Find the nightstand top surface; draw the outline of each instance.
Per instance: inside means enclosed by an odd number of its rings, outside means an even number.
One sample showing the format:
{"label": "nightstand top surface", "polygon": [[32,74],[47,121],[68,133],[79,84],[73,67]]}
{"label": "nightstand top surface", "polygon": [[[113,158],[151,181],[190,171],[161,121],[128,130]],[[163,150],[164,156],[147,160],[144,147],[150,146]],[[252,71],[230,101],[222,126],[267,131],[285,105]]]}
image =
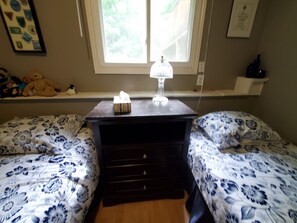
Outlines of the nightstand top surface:
{"label": "nightstand top surface", "polygon": [[147,99],[143,100],[131,100],[131,112],[127,113],[115,114],[113,108],[113,100],[104,100],[99,103],[86,117],[87,120],[98,120],[122,118],[126,119],[127,118],[154,117],[166,117],[170,116],[175,117],[189,117],[193,118],[198,114],[179,100],[170,99],[167,103],[163,105],[161,104],[157,104],[153,103],[151,99]]}

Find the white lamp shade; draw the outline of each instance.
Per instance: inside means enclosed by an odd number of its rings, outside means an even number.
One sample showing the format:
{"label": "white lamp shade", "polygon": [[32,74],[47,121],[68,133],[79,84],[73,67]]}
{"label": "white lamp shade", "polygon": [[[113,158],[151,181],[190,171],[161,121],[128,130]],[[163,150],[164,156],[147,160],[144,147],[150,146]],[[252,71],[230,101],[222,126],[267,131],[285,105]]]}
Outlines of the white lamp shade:
{"label": "white lamp shade", "polygon": [[150,70],[150,77],[153,78],[173,78],[173,71],[172,67],[167,60],[163,59],[163,57],[160,58],[162,59],[160,59],[153,64]]}

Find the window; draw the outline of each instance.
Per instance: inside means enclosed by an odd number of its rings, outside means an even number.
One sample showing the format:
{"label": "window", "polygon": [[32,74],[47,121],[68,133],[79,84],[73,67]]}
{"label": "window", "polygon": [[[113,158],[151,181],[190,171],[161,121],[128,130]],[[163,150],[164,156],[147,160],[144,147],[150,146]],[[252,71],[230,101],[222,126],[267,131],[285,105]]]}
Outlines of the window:
{"label": "window", "polygon": [[106,74],[112,73],[117,74],[148,74],[152,63],[162,56],[170,62],[174,70],[174,74],[197,74],[204,19],[206,4],[206,0],[104,0],[85,0],[86,11],[91,48],[95,72]]}

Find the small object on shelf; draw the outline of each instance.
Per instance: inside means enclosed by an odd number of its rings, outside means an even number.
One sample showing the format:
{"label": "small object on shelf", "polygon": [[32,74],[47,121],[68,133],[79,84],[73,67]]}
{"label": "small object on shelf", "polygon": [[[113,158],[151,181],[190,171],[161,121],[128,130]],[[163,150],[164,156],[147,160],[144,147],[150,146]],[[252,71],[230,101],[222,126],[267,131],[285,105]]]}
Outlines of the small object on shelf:
{"label": "small object on shelf", "polygon": [[21,84],[21,80],[16,76],[14,76],[10,75],[6,69],[0,67],[0,98],[13,97],[15,97],[20,95],[19,90],[19,85]]}
{"label": "small object on shelf", "polygon": [[114,109],[114,113],[127,113],[131,112],[131,101],[129,95],[123,91],[121,91],[119,95],[120,96],[114,96],[113,105]]}
{"label": "small object on shelf", "polygon": [[265,78],[266,74],[266,71],[261,69],[259,69],[256,74],[255,78]]}
{"label": "small object on shelf", "polygon": [[254,63],[249,64],[247,68],[246,69],[246,77],[249,78],[264,78],[266,73],[266,71],[261,69],[260,68],[261,58],[260,60],[261,55],[259,53],[256,58],[253,62]]}
{"label": "small object on shelf", "polygon": [[29,75],[31,80],[26,86],[23,91],[23,96],[31,96],[32,91],[34,95],[49,97],[51,97],[57,95],[57,92],[60,91],[60,86],[56,83],[48,79],[44,79],[43,74],[42,74],[38,72],[35,72]]}
{"label": "small object on shelf", "polygon": [[[23,95],[23,92],[28,83],[32,82],[31,81],[31,79],[30,75],[26,75],[22,77],[21,82],[19,86],[19,91],[20,95]],[[28,92],[29,96],[31,96],[35,93],[32,92]]]}
{"label": "small object on shelf", "polygon": [[73,95],[77,94],[75,87],[72,83],[67,90],[66,93],[68,95]]}

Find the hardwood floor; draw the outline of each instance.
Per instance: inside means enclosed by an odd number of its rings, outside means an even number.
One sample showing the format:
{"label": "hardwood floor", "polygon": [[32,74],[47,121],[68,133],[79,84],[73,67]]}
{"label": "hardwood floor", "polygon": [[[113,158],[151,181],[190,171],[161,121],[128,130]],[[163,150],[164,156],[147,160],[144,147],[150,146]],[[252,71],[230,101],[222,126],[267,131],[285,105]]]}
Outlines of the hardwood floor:
{"label": "hardwood floor", "polygon": [[95,223],[188,223],[188,216],[185,207],[186,198],[181,199],[169,199],[149,201],[130,203],[121,204],[109,207],[103,207],[101,203],[96,215],[95,219]]}

